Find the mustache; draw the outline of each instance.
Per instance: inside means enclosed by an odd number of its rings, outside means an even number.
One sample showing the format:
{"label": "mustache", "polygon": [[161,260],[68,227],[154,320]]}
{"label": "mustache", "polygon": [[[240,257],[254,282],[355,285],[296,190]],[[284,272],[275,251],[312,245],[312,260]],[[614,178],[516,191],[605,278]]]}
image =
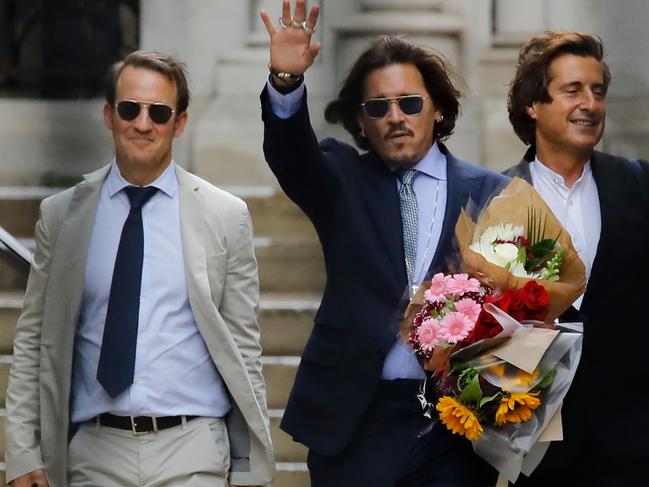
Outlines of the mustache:
{"label": "mustache", "polygon": [[402,135],[413,136],[414,132],[406,127],[404,124],[399,124],[391,127],[388,131],[384,136],[384,140],[387,140],[392,137],[396,134]]}

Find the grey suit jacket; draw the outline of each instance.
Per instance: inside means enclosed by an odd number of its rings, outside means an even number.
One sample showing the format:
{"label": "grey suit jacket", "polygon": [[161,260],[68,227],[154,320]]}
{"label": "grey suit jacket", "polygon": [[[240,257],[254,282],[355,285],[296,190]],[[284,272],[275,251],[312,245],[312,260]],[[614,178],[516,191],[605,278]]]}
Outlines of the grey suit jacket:
{"label": "grey suit jacket", "polygon": [[[18,322],[14,345],[14,357],[7,394],[6,449],[7,481],[39,468],[45,468],[52,487],[67,486],[67,446],[73,348],[83,289],[85,266],[102,184],[110,165],[88,175],[76,186],[46,199],[41,204],[39,221],[36,226],[36,248],[28,282],[23,311]],[[190,304],[200,332],[231,396],[233,408],[227,419],[232,458],[230,480],[232,484],[258,485],[270,482],[274,468],[265,395],[265,386],[261,371],[261,354],[259,330],[256,318],[259,290],[250,219],[244,202],[176,166],[179,185],[181,232]]]}

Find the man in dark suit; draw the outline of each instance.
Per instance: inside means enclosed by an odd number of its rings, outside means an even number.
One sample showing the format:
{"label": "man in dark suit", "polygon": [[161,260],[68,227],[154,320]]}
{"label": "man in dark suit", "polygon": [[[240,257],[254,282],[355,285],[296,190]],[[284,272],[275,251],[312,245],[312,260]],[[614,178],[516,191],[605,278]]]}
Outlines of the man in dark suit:
{"label": "man in dark suit", "polygon": [[609,70],[603,59],[603,45],[598,38],[580,33],[547,32],[530,40],[521,50],[516,74],[509,92],[509,118],[517,134],[530,148],[520,163],[506,171],[506,175],[522,177],[534,185],[570,234],[587,270],[587,290],[563,320],[584,322],[584,348],[578,372],[563,405],[564,441],[553,443],[541,464],[529,479],[522,477],[515,485],[534,486],[598,486],[649,485],[645,472],[649,456],[649,425],[644,419],[649,407],[649,398],[644,385],[649,381],[649,369],[645,357],[649,339],[649,317],[641,305],[649,296],[649,260],[645,257],[649,246],[649,164],[644,161],[633,161],[593,150],[603,134],[605,122],[605,99],[610,80]]}
{"label": "man in dark suit", "polygon": [[303,209],[316,227],[323,249],[327,273],[327,284],[281,425],[293,438],[309,447],[308,463],[313,487],[371,486],[376,487],[486,486],[481,461],[472,453],[469,441],[452,435],[439,424],[421,436],[431,422],[424,417],[417,396],[425,375],[408,345],[397,340],[397,328],[409,295],[433,269],[443,269],[443,261],[451,252],[454,227],[461,208],[471,199],[481,206],[506,181],[504,177],[456,159],[440,141],[451,135],[459,109],[458,93],[451,80],[448,66],[436,52],[417,46],[400,37],[381,37],[356,61],[337,98],[328,105],[325,116],[329,122],[341,122],[364,152],[332,138],[318,143],[309,121],[303,75],[318,53],[319,45],[310,43],[319,10],[315,5],[306,18],[305,1],[299,0],[292,17],[287,0],[277,29],[264,11],[262,16],[271,38],[269,82],[261,96],[265,133],[264,154],[284,191]]}

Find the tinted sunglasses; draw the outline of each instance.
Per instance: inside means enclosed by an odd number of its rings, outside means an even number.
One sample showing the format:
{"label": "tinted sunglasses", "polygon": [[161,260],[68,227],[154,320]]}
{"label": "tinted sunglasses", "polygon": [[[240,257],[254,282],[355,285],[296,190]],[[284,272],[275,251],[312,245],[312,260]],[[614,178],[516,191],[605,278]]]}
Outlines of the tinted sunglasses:
{"label": "tinted sunglasses", "polygon": [[138,117],[142,108],[147,108],[149,117],[155,124],[166,124],[175,112],[170,106],[160,103],[151,103],[139,102],[131,100],[125,100],[115,104],[117,112],[122,119],[126,121],[133,121]]}
{"label": "tinted sunglasses", "polygon": [[424,101],[430,97],[425,97],[418,95],[406,95],[395,97],[370,99],[360,104],[364,112],[369,118],[376,119],[383,118],[388,112],[392,103],[397,103],[401,111],[406,115],[416,115],[422,112]]}

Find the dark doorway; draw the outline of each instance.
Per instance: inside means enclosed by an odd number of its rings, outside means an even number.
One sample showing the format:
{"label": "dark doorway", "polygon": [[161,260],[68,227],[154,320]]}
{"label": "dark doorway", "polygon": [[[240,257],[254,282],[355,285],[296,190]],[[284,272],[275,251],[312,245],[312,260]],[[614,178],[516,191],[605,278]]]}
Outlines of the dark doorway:
{"label": "dark doorway", "polygon": [[93,97],[101,94],[105,74],[110,64],[139,45],[139,0],[0,0],[0,95],[52,98],[56,99]]}

